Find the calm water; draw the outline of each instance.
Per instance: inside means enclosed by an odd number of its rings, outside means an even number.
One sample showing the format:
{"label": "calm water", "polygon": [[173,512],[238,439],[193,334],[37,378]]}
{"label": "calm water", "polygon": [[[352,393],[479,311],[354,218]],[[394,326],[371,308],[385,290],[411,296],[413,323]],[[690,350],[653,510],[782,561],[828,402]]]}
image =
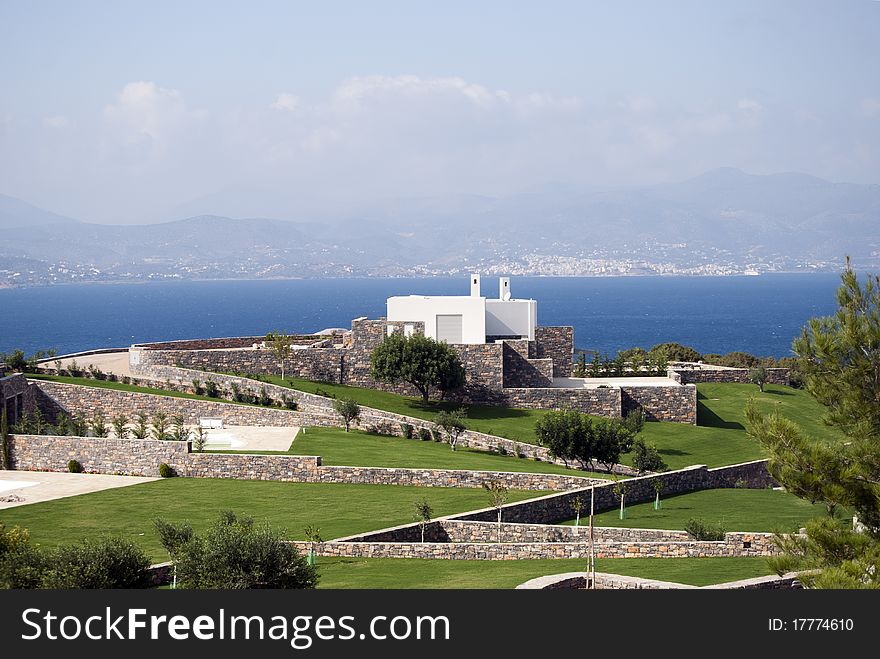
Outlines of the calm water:
{"label": "calm water", "polygon": [[[105,285],[69,285],[44,288],[0,290],[0,352],[21,348],[28,352],[54,347],[61,353],[147,341],[260,334],[277,329],[292,332],[312,332],[328,327],[348,327],[355,316],[384,316],[386,297],[399,294],[468,294],[468,277],[457,278],[183,282]],[[761,355],[789,355],[791,340],[810,317],[834,313],[834,293],[840,281],[836,274],[733,277],[665,278],[656,277],[608,278],[513,278],[511,286],[514,297],[536,298],[540,325],[574,325],[576,346],[614,354],[617,349],[674,341],[689,345],[704,353],[742,350]],[[483,278],[483,294],[497,297],[498,278]]]}

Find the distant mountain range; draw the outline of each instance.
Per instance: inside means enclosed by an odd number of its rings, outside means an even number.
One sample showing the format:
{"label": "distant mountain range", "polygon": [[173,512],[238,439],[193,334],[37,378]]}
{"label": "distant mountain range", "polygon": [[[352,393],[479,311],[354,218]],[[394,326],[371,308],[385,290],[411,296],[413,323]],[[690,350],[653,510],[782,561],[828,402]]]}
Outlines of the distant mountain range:
{"label": "distant mountain range", "polygon": [[[256,218],[236,219],[208,214],[152,225],[104,225],[82,222],[46,211],[14,198],[0,196],[0,284],[23,285],[62,281],[242,277],[387,276],[455,273],[470,269],[517,274],[726,274],[741,272],[800,271],[838,268],[847,253],[860,265],[875,268],[880,261],[880,185],[834,183],[802,174],[751,175],[725,167],[680,183],[626,188],[560,189],[498,198],[471,195],[372,202],[347,211],[296,220]],[[189,203],[193,211],[215,207],[216,198]]]}

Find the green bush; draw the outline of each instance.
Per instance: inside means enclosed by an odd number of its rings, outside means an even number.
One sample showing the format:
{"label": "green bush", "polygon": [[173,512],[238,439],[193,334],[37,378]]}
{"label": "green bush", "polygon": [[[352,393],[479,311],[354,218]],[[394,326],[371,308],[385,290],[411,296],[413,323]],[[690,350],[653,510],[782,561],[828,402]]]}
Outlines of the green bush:
{"label": "green bush", "polygon": [[159,466],[159,473],[160,477],[164,478],[168,478],[173,477],[177,475],[175,471],[172,467],[165,463],[161,463]]}
{"label": "green bush", "polygon": [[205,391],[207,396],[213,398],[220,398],[220,389],[217,383],[210,379],[205,382]]}
{"label": "green bush", "polygon": [[179,587],[200,589],[252,589],[259,588],[314,589],[318,580],[317,570],[298,549],[289,543],[285,532],[272,529],[268,524],[255,525],[250,518],[240,518],[229,512],[224,512],[204,533],[196,535],[184,527],[176,527],[185,533],[177,533],[173,542],[163,542],[169,550],[175,564]]}
{"label": "green bush", "polygon": [[443,439],[442,432],[436,429],[433,429],[430,431],[434,442],[443,442]]}
{"label": "green bush", "polygon": [[418,438],[422,441],[431,441],[431,431],[427,428],[421,426],[418,430]]}
{"label": "green bush", "polygon": [[710,524],[699,518],[691,518],[683,527],[694,539],[702,541],[720,541],[725,539],[726,529],[720,524],[716,525]]}
{"label": "green bush", "polygon": [[400,424],[402,435],[405,439],[412,439],[413,437],[414,428],[412,424],[406,423],[402,423]]}
{"label": "green bush", "polygon": [[258,403],[262,406],[268,407],[272,406],[274,401],[269,394],[267,388],[265,387],[261,387],[258,399]]}
{"label": "green bush", "polygon": [[79,461],[75,459],[71,459],[67,464],[68,472],[73,473],[82,473],[83,469],[82,465]]}
{"label": "green bush", "polygon": [[296,400],[286,394],[284,394],[282,398],[282,402],[284,407],[289,410],[294,410],[294,411],[298,409],[298,404]]}

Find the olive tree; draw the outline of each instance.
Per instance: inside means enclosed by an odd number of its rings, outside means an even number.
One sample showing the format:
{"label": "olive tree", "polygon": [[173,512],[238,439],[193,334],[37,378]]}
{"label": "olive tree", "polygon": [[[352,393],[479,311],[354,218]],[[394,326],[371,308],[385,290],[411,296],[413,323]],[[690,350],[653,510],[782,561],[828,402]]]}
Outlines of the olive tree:
{"label": "olive tree", "polygon": [[342,419],[344,424],[345,432],[349,432],[351,423],[356,421],[360,418],[361,409],[357,402],[350,398],[340,398],[333,401],[333,407],[336,412]]}
{"label": "olive tree", "polygon": [[424,403],[428,403],[431,393],[435,389],[445,393],[462,387],[465,382],[465,371],[457,352],[447,344],[427,337],[422,334],[414,334],[408,337],[397,333],[389,336],[371,352],[371,376],[378,381],[395,384],[403,382],[412,385],[420,394]]}

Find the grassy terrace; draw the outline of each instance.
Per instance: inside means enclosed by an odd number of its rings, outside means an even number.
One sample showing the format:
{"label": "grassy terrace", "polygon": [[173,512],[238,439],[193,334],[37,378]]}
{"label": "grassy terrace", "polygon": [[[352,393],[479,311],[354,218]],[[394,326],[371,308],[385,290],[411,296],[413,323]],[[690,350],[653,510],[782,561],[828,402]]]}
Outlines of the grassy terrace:
{"label": "grassy terrace", "polygon": [[[698,426],[690,426],[676,423],[656,422],[647,423],[642,435],[649,443],[655,443],[671,470],[697,464],[704,464],[713,467],[764,458],[761,447],[745,433],[744,409],[750,397],[754,397],[760,410],[768,412],[776,408],[785,416],[796,421],[816,437],[836,438],[836,432],[821,423],[822,407],[804,391],[777,385],[768,385],[762,394],[755,385],[739,384],[700,384],[698,388]],[[455,403],[441,402],[424,405],[420,399],[371,389],[288,378],[283,383],[298,390],[352,398],[362,405],[431,420],[438,410],[455,408]],[[525,443],[535,443],[534,427],[537,419],[547,412],[539,410],[527,410],[473,405],[468,407],[468,425],[471,429],[501,436]],[[278,376],[266,378],[276,384],[282,384]],[[623,456],[623,463],[629,463],[631,456]]]}
{"label": "grassy terrace", "polygon": [[[310,524],[320,527],[323,538],[329,539],[406,523],[414,522],[414,502],[425,498],[433,508],[435,517],[486,507],[488,503],[484,490],[460,488],[429,488],[377,485],[284,483],[280,482],[171,478],[148,483],[0,510],[0,520],[9,527],[17,525],[29,529],[33,542],[51,546],[104,534],[121,536],[136,541],[155,562],[168,559],[153,528],[153,520],[160,516],[172,521],[188,520],[197,530],[205,528],[223,510],[231,510],[286,530],[290,539],[304,539],[303,528]],[[510,501],[548,494],[544,492],[510,491]]]}
{"label": "grassy terrace", "polygon": [[[769,489],[758,490],[740,489],[716,489],[695,492],[662,499],[661,510],[654,511],[652,502],[628,506],[626,510],[626,519],[620,521],[618,509],[605,512],[595,516],[595,522],[598,526],[682,530],[689,519],[698,518],[713,524],[720,524],[728,531],[778,532],[793,532],[802,527],[808,519],[825,515],[825,508],[820,505],[813,505],[786,492]],[[845,510],[836,515],[842,519],[848,515]]]}
{"label": "grassy terrace", "polygon": [[205,401],[227,403],[242,405],[256,406],[249,403],[239,403],[229,400],[164,389],[122,383],[105,380],[97,380],[92,378],[61,376],[47,374],[27,373],[27,379],[40,380],[98,388],[111,389],[121,391],[150,394]]}
{"label": "grassy terrace", "polygon": [[593,476],[599,478],[609,478],[608,474],[598,474],[566,468],[560,465],[502,455],[461,447],[452,451],[447,443],[404,439],[400,437],[386,437],[355,430],[345,433],[343,429],[327,428],[308,428],[306,432],[298,434],[288,452],[301,455],[321,455],[325,465],[332,465],[485,470]]}
{"label": "grassy terrace", "polygon": [[[317,560],[320,573],[319,588],[353,589],[364,588],[393,589],[423,588],[430,589],[463,588],[489,588],[510,589],[532,578],[559,573],[585,570],[585,561],[575,559],[552,559],[505,561],[324,557]],[[677,558],[597,559],[597,571],[702,586],[772,574],[765,558],[732,557],[728,558]]]}
{"label": "grassy terrace", "polygon": [[[361,405],[431,421],[438,411],[457,409],[460,405],[452,402],[442,401],[423,404],[422,399],[366,388],[320,382],[288,377],[283,382],[279,376],[261,376],[265,381],[310,393],[326,393],[340,398],[345,397],[352,398]],[[534,427],[536,420],[547,412],[540,410],[529,410],[481,405],[467,405],[468,427],[473,430],[531,444],[535,443]]]}

